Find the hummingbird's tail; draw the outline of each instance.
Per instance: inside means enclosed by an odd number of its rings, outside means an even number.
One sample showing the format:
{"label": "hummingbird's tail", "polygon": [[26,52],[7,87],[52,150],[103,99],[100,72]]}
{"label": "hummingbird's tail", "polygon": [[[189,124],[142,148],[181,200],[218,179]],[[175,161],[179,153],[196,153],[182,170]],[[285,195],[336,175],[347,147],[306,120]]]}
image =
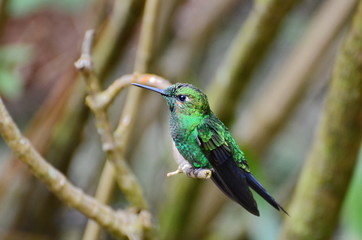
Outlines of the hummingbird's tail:
{"label": "hummingbird's tail", "polygon": [[225,194],[232,199],[238,203],[251,213],[257,216],[260,215],[258,210],[257,205],[249,188],[247,180],[243,170],[242,170],[236,165],[235,161],[224,161],[223,163],[214,166],[214,171],[211,178],[214,182],[221,190]]}
{"label": "hummingbird's tail", "polygon": [[289,216],[289,215],[283,207],[275,201],[275,200],[267,191],[257,180],[251,173],[246,173],[246,177],[248,185],[256,192],[262,197],[277,210],[281,210],[286,214]]}

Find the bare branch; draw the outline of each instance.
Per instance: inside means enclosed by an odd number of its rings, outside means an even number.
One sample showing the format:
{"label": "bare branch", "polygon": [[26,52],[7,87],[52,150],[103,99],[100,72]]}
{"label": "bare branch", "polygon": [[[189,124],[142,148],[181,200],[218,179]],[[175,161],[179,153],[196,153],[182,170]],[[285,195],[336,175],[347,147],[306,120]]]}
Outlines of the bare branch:
{"label": "bare branch", "polygon": [[116,178],[118,184],[120,188],[124,193],[131,204],[142,209],[147,206],[146,202],[143,196],[142,190],[136,178],[127,164],[119,150],[116,146],[116,143],[114,139],[111,126],[108,118],[107,109],[108,105],[100,104],[98,102],[100,98],[96,96],[100,91],[99,82],[92,67],[92,59],[90,55],[92,39],[94,35],[94,31],[90,30],[86,33],[83,45],[83,51],[81,57],[75,64],[75,65],[82,74],[87,84],[89,95],[86,99],[88,105],[94,113],[98,132],[101,138],[103,151],[106,153],[108,159],[113,163],[117,171]]}
{"label": "bare branch", "polygon": [[[155,48],[154,47],[157,20],[160,2],[160,0],[150,0],[146,2],[142,24],[141,35],[140,40],[140,44],[137,50],[137,54],[134,72],[139,73],[147,72],[152,55]],[[117,128],[114,134],[118,145],[121,149],[125,149],[127,145],[130,134],[133,129],[132,124],[137,114],[138,107],[136,107],[140,104],[141,94],[142,90],[137,88],[132,88],[129,92],[123,112]]]}
{"label": "bare branch", "polygon": [[150,229],[151,225],[150,214],[146,211],[142,211],[138,214],[128,210],[115,212],[110,208],[100,203],[91,197],[83,193],[81,189],[77,188],[70,183],[65,176],[52,166],[36,151],[28,140],[22,135],[5,108],[2,100],[0,97],[0,133],[6,142],[20,160],[24,163],[29,166],[31,172],[49,188],[56,196],[64,201],[70,206],[75,208],[104,227],[118,236],[127,236],[132,239],[137,238],[141,238],[145,227]]}

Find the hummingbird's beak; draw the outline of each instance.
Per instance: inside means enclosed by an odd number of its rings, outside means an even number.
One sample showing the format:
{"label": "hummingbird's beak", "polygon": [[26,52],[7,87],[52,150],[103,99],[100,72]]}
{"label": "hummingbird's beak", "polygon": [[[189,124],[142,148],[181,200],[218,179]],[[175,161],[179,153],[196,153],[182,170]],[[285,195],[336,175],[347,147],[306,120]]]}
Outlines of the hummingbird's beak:
{"label": "hummingbird's beak", "polygon": [[169,95],[165,93],[164,90],[152,87],[149,86],[136,83],[130,83],[133,85],[143,88],[156,92],[164,96],[168,96]]}

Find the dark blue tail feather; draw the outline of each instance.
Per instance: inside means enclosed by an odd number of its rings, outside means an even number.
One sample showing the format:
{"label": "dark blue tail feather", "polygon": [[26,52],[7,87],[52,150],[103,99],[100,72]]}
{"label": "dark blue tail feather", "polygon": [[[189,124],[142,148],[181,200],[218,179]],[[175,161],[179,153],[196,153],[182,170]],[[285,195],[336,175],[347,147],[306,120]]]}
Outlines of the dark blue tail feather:
{"label": "dark blue tail feather", "polygon": [[238,203],[251,213],[257,216],[260,215],[258,210],[257,205],[248,186],[247,180],[243,172],[245,172],[238,167],[234,161],[226,161],[224,163],[214,167],[214,172],[212,175],[212,179],[217,186],[229,197]]}
{"label": "dark blue tail feather", "polygon": [[277,210],[281,210],[289,216],[289,215],[284,208],[275,201],[275,200],[266,190],[257,180],[251,173],[247,173],[246,176],[247,182],[250,187],[262,197]]}

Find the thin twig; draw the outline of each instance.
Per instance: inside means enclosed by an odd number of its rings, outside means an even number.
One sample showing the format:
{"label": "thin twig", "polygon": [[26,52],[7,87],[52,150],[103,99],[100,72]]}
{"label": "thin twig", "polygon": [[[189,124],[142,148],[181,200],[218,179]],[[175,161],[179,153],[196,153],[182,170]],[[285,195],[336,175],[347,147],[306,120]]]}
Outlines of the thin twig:
{"label": "thin twig", "polygon": [[[153,39],[152,35],[155,29],[155,19],[157,12],[159,1],[148,1],[152,3],[146,5],[146,15],[144,18],[144,27],[142,33],[140,50],[137,56],[136,70],[145,71],[149,64],[151,51],[153,44]],[[89,96],[87,103],[101,109],[107,109],[121,90],[128,86],[131,81],[134,81],[134,76],[124,76],[117,80],[103,92],[98,91],[99,87],[97,85],[96,94],[92,94],[93,104],[92,104]],[[106,171],[107,177],[111,179],[115,177],[117,179],[124,178],[125,161],[121,162],[124,166],[120,165],[120,163],[116,164],[116,171],[110,171]],[[117,156],[122,156],[123,150],[126,146],[128,136],[121,139],[125,140],[115,149],[115,143],[113,137],[109,135],[105,139],[111,140],[107,142],[112,142],[113,151],[117,152]],[[86,231],[84,236],[92,236],[94,239],[99,233],[99,227],[93,223],[89,223],[87,226]],[[146,81],[152,84],[159,84],[162,88],[162,83],[167,86],[169,85],[165,80],[161,80],[157,77],[149,76],[143,76],[140,81],[142,82]],[[127,99],[131,104],[126,104],[125,115],[123,118],[129,119],[129,115],[135,117],[135,106],[133,105],[135,101]],[[85,73],[85,76],[92,80],[95,71],[91,71],[91,75]],[[138,188],[138,194],[138,200],[145,199],[141,197],[141,188]],[[138,203],[139,206],[144,207],[146,206],[145,201]],[[108,116],[103,114],[103,115],[97,114],[104,119]],[[126,126],[129,133],[131,130],[130,126]],[[126,111],[130,106],[132,111]],[[84,58],[89,58],[86,53]],[[110,130],[109,125],[106,131]],[[122,130],[122,126],[117,128]],[[134,91],[139,91],[139,89],[135,89]],[[112,182],[107,181],[109,185]],[[124,131],[122,135],[126,135]],[[93,91],[91,87],[90,92]],[[131,98],[132,98],[132,90],[131,92]],[[103,173],[101,178],[103,180]],[[115,135],[117,136],[117,130]],[[123,181],[118,181],[119,182],[125,182]],[[134,191],[137,190],[133,188]]]}
{"label": "thin twig", "polygon": [[[135,82],[152,86],[160,88],[166,88],[171,84],[166,80],[156,75],[144,74],[136,74],[132,75],[126,75],[114,81],[105,91],[101,92],[94,96],[97,100],[99,108],[108,108],[113,102],[120,92],[130,85],[131,82]],[[113,185],[113,179],[119,177],[117,173],[113,168],[113,164],[110,166],[108,161],[102,173],[100,181],[98,188],[97,186],[96,198],[104,203],[106,203],[110,197],[111,189],[112,189],[110,185]],[[83,237],[84,240],[98,239],[100,231],[100,227],[96,223],[92,221],[88,221]]]}
{"label": "thin twig", "polygon": [[[114,177],[112,176],[115,176],[115,169],[113,165],[110,161],[106,161],[104,167],[102,171],[102,174],[98,183],[97,189],[94,198],[101,203],[105,204],[109,202],[111,195],[109,194],[113,189],[115,185]],[[101,228],[99,226],[96,222],[92,220],[88,220],[82,239],[87,240],[98,239],[99,237],[100,232]]]}
{"label": "thin twig", "polygon": [[[79,75],[75,75],[75,70],[72,65],[61,77],[57,82],[28,125],[24,133],[31,141],[35,148],[44,156],[46,155],[47,160],[58,167],[61,171],[65,171],[69,164],[75,151],[81,140],[81,133],[88,117],[89,110],[84,104],[85,91],[83,82]],[[106,1],[102,0],[103,4],[97,11],[92,10],[88,11],[81,17],[80,22],[86,23],[95,18],[100,19],[104,9],[106,9],[107,17],[97,29],[101,30],[97,34],[97,41],[93,52],[93,56],[96,62],[97,73],[101,80],[105,79],[105,75],[109,73],[115,58],[121,56],[125,48],[125,43],[137,24],[142,11],[144,0]],[[33,221],[31,215],[37,214],[40,222],[45,223],[39,225],[41,229],[47,229],[55,221],[50,221],[49,217],[53,216],[57,210],[58,206],[49,195],[41,190],[42,194],[35,196],[35,202],[44,202],[46,211],[28,208],[29,200],[25,197],[19,197],[19,195],[33,194],[33,190],[28,187],[32,181],[27,181],[28,176],[22,167],[23,166],[20,162],[13,158],[8,160],[2,167],[0,183],[0,197],[7,195],[3,192],[9,191],[7,182],[11,182],[16,178],[20,185],[24,185],[26,189],[16,193],[15,197],[19,199],[18,204],[23,210],[16,212],[15,221],[17,225],[26,221]],[[111,10],[107,2],[114,2],[114,6]],[[78,51],[70,51],[74,54]],[[76,55],[69,58],[79,57]],[[56,228],[60,227],[53,225]]]}
{"label": "thin twig", "polygon": [[138,238],[142,238],[143,228],[151,228],[150,214],[146,211],[136,214],[131,211],[118,211],[117,213],[107,206],[101,204],[93,198],[83,193],[81,189],[77,188],[70,183],[64,175],[48,163],[34,148],[28,140],[22,135],[10,116],[3,103],[0,97],[0,134],[18,158],[24,163],[29,166],[31,172],[49,188],[57,197],[61,199],[70,206],[75,208],[102,226],[118,236],[127,236],[132,239]]}
{"label": "thin twig", "polygon": [[[146,3],[142,25],[140,41],[140,44],[137,50],[137,55],[134,72],[139,73],[147,72],[154,49],[157,18],[160,4],[160,0],[150,0],[146,2]],[[121,149],[125,149],[128,142],[129,136],[133,129],[132,124],[137,114],[138,107],[136,107],[140,104],[141,94],[142,90],[138,88],[131,88],[129,94],[127,97],[125,106],[120,120],[117,128],[115,132],[115,137],[118,145]]]}
{"label": "thin twig", "polygon": [[114,165],[117,172],[116,176],[117,182],[120,188],[124,193],[131,204],[142,209],[147,206],[146,202],[143,196],[142,190],[136,178],[127,164],[119,150],[116,146],[116,143],[114,139],[111,126],[108,118],[107,109],[108,105],[104,105],[100,103],[97,94],[100,93],[100,87],[99,82],[95,74],[92,66],[92,62],[90,54],[91,43],[93,42],[94,31],[90,30],[86,33],[83,45],[83,51],[81,57],[75,64],[77,68],[82,74],[87,84],[89,95],[86,99],[88,105],[94,113],[98,132],[101,138],[103,151],[106,153],[107,157]]}
{"label": "thin twig", "polygon": [[[159,0],[154,0],[150,1],[147,1],[145,11],[142,27],[140,44],[137,55],[135,67],[135,72],[145,72],[147,69],[152,55],[155,35],[156,21],[157,14],[160,2]],[[140,89],[133,88],[131,89],[127,98],[125,107],[119,124],[116,130],[113,134],[114,137],[117,142],[117,151],[123,156],[125,152],[124,150],[127,146],[129,136],[132,130],[132,126],[131,124],[136,116],[137,106],[140,99]],[[99,95],[103,99],[107,98],[108,101],[104,101],[104,105],[109,105],[123,88],[129,84],[133,78],[127,78],[127,76],[123,76],[122,78],[117,80],[105,91]],[[87,226],[86,231],[91,231],[97,233],[99,232],[98,226],[92,224]],[[118,176],[123,174],[117,168],[116,171],[112,173],[117,175],[116,176],[110,175],[109,178],[120,177]],[[149,77],[150,81],[154,79],[153,77]]]}

